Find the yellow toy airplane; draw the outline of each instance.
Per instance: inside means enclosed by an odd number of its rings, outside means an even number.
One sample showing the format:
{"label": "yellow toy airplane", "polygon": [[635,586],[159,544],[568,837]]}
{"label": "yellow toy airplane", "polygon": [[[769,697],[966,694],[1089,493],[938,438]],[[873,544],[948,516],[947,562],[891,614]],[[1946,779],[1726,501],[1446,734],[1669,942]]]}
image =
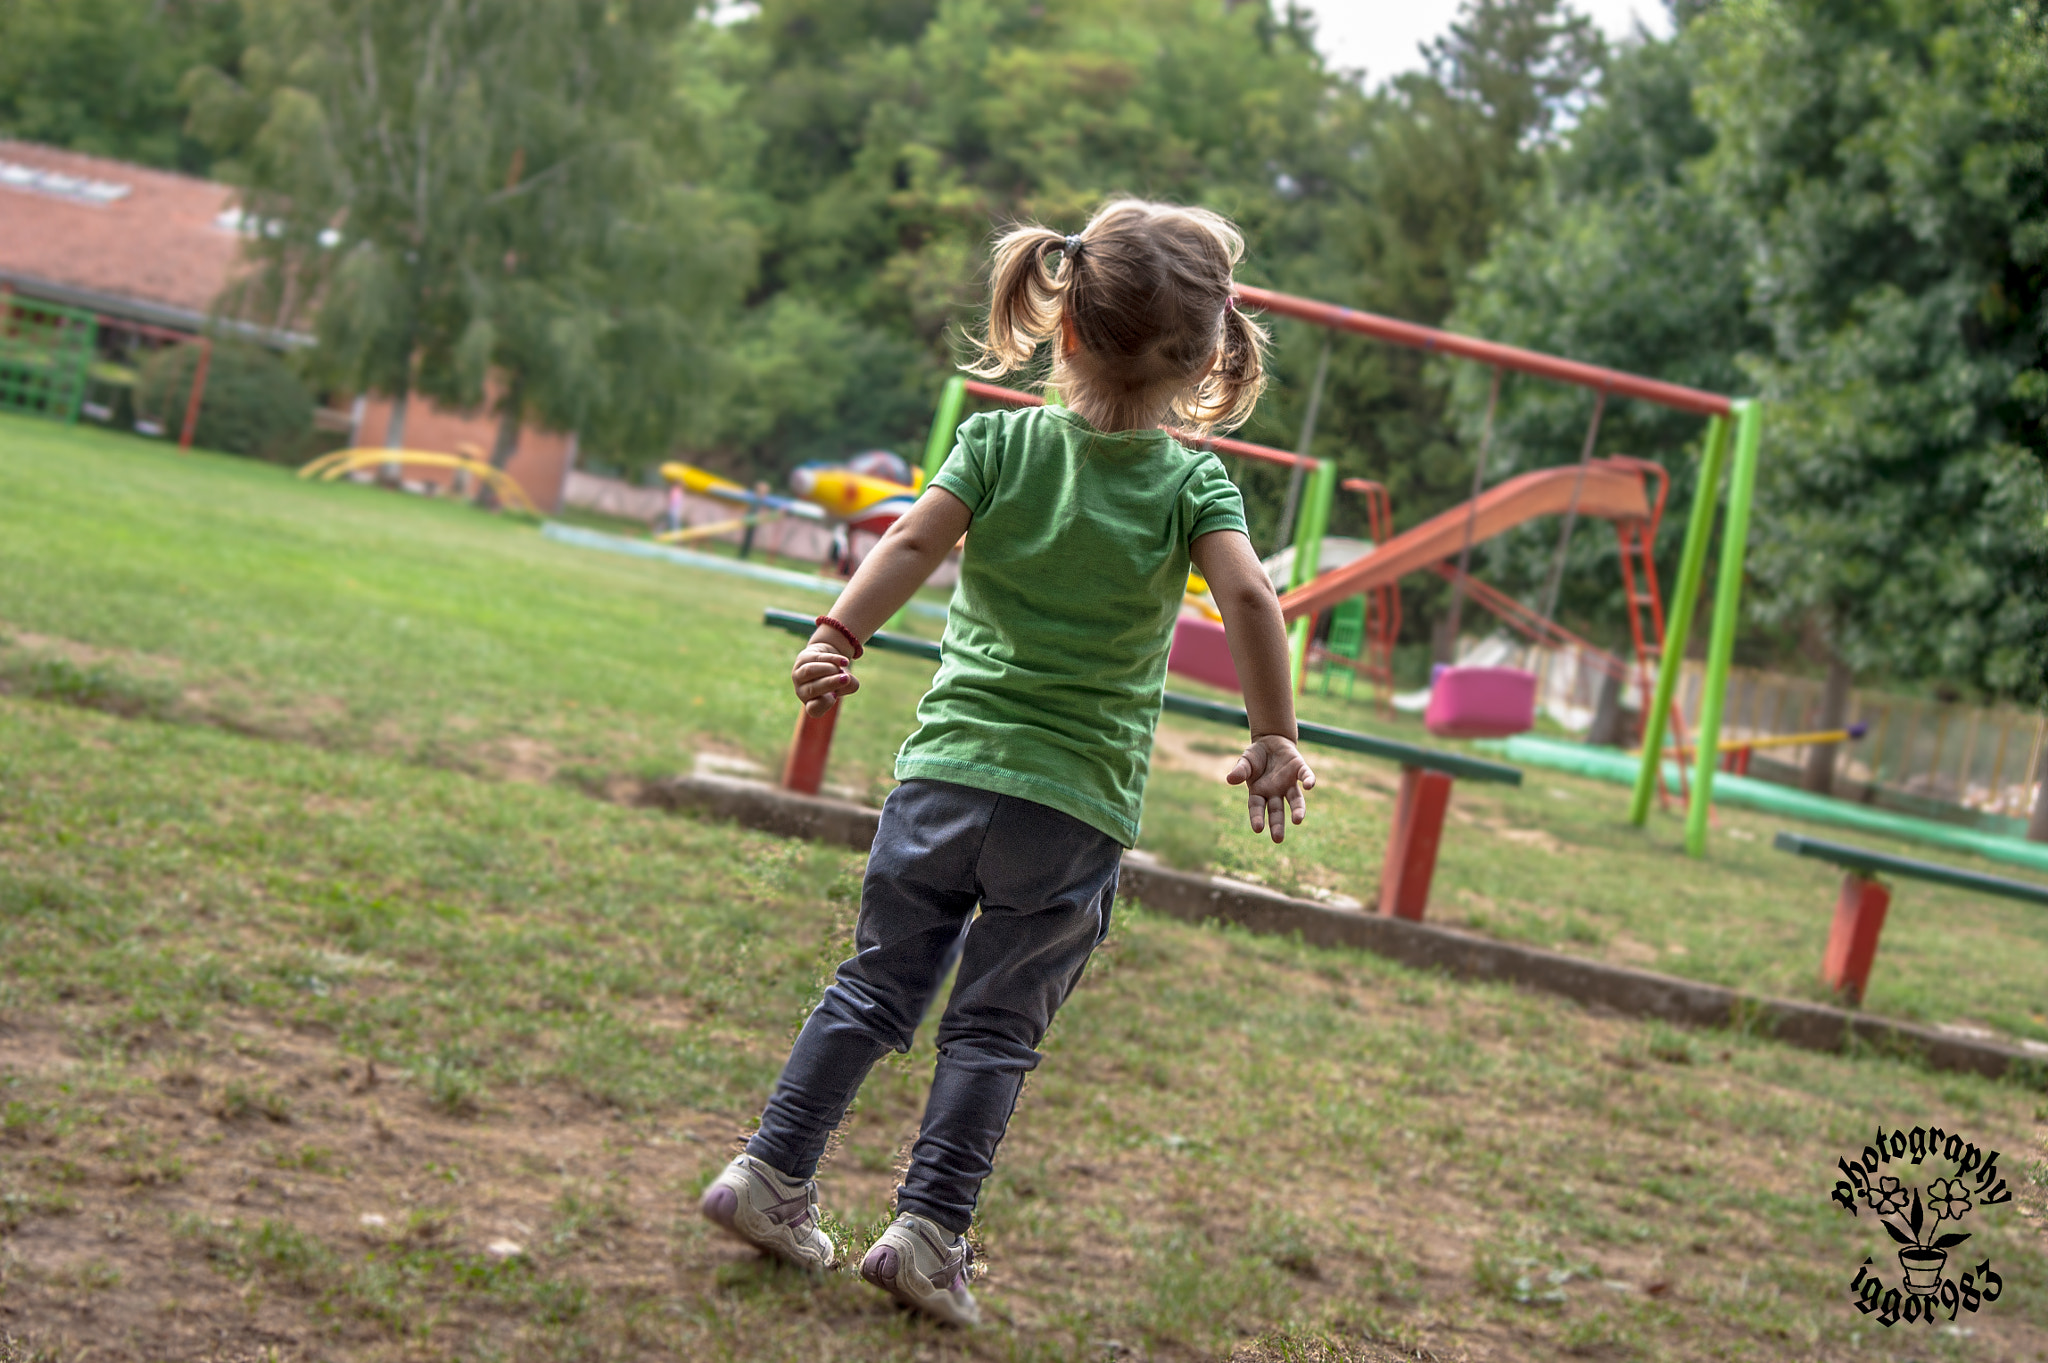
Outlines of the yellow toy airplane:
{"label": "yellow toy airplane", "polygon": [[790,485],[795,497],[757,492],[700,468],[677,461],[662,465],[661,476],[690,492],[746,507],[754,512],[797,516],[814,520],[830,519],[851,529],[881,534],[913,504],[924,483],[921,471],[912,472],[900,457],[886,451],[870,451],[842,464],[806,463],[791,472]]}

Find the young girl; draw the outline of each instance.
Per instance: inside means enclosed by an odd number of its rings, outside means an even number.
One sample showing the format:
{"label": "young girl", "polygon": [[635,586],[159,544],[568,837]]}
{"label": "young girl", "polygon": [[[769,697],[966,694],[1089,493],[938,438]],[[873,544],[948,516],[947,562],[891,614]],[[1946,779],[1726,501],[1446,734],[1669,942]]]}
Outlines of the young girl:
{"label": "young girl", "polygon": [[938,673],[899,756],[866,871],[853,955],[804,1026],[754,1136],[702,1197],[703,1215],[753,1246],[801,1267],[829,1268],[836,1251],[818,1225],[814,1169],[868,1071],[886,1050],[904,1051],[958,950],[958,975],[938,1030],[935,1078],[892,1223],[861,1262],[861,1276],[915,1309],[961,1326],[977,1323],[965,1233],[1039,1042],[1109,927],[1122,851],[1134,844],[1172,634],[1191,560],[1206,579],[1222,614],[1250,720],[1251,743],[1226,779],[1248,787],[1249,825],[1281,842],[1287,817],[1300,824],[1314,776],[1297,751],[1284,630],[1275,595],[1247,537],[1241,498],[1214,453],[1190,451],[1158,428],[1170,415],[1199,428],[1242,422],[1262,390],[1264,333],[1232,304],[1232,271],[1243,242],[1229,222],[1204,210],[1125,200],[1106,205],[1077,236],[1020,226],[998,240],[980,373],[991,377],[1027,364],[1040,342],[1053,342],[1052,380],[1066,405],[977,415],[961,425],[956,446],[926,492],[861,565],[792,667],[795,692],[814,716],[859,688],[851,669],[864,644],[969,534]]}

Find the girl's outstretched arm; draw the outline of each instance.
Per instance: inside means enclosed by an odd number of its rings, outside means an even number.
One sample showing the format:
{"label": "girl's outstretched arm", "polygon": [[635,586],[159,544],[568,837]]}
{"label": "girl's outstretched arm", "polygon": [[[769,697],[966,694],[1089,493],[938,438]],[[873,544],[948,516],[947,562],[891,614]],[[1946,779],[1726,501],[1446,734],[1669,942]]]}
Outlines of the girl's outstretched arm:
{"label": "girl's outstretched arm", "polygon": [[[959,541],[971,523],[972,511],[953,494],[934,486],[886,531],[836,600],[829,614],[865,641],[911,598]],[[850,672],[853,643],[830,625],[819,625],[792,668],[792,682],[809,715],[823,715],[841,695],[851,695],[860,685]]]}
{"label": "girl's outstretched arm", "polygon": [[1282,842],[1289,813],[1297,826],[1306,818],[1305,791],[1314,788],[1315,776],[1298,751],[1285,627],[1274,590],[1244,533],[1227,529],[1194,539],[1189,552],[1217,602],[1245,701],[1253,741],[1226,779],[1247,786],[1249,820],[1253,832],[1269,831],[1274,843]]}

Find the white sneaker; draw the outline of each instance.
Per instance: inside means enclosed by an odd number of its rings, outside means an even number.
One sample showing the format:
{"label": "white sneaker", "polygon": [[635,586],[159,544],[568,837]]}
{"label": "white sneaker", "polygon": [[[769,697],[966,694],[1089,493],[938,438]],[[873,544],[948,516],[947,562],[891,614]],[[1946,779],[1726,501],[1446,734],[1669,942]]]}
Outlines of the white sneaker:
{"label": "white sneaker", "polygon": [[860,1267],[860,1276],[910,1307],[945,1322],[968,1328],[980,1324],[981,1311],[968,1287],[971,1276],[972,1251],[963,1236],[951,1236],[933,1221],[913,1213],[901,1213],[869,1250]]}
{"label": "white sneaker", "polygon": [[793,1180],[755,1158],[743,1153],[734,1159],[706,1190],[699,1205],[705,1218],[757,1249],[802,1269],[828,1269],[835,1263],[836,1251],[831,1239],[819,1228],[815,1181]]}

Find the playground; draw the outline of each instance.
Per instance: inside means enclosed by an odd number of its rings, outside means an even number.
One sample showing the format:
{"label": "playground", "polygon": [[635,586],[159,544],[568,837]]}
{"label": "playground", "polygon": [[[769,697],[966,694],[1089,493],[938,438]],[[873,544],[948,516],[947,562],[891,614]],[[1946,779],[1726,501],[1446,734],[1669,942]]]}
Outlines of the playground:
{"label": "playground", "polygon": [[[1233,928],[1182,923],[1130,902],[1053,1033],[977,1225],[997,1269],[979,1288],[998,1328],[954,1336],[893,1313],[849,1279],[817,1287],[711,1236],[689,1207],[726,1155],[850,931],[860,855],[654,808],[649,789],[690,770],[775,780],[791,740],[787,635],[761,626],[766,610],[815,608],[785,587],[553,542],[514,519],[36,420],[2,421],[0,896],[7,936],[4,1302],[39,1343],[121,1338],[148,1356],[656,1358],[900,1358],[2029,1358],[2048,1346],[2040,1083],[1933,1070],[1907,1056],[1805,1052],[1739,1028],[1687,1030]],[[1719,804],[1705,860],[1689,858],[1678,807],[1629,824],[1627,786],[1529,766],[1520,785],[1459,782],[1447,814],[1426,920],[1596,961],[1816,1002],[1840,868],[1772,848],[1781,830],[1927,858],[1926,846]],[[1938,1124],[1998,1150],[2015,1199],[1972,1224],[2004,1292],[1960,1327],[1879,1324],[1844,1301],[1872,1238],[1828,1200],[1837,1158],[1869,1142],[1872,1125]],[[1366,754],[1319,748],[1316,817],[1276,850],[1233,834],[1237,799],[1217,782],[1232,730],[1173,713],[1163,723],[1140,848],[1165,863],[1336,905],[1373,902],[1401,768]],[[1868,1014],[2039,1044],[2048,944],[2037,905],[1902,881],[1861,1008]],[[826,1205],[851,1243],[875,1232],[932,1057],[928,1037],[878,1072],[822,1173]],[[833,740],[824,793],[874,803],[932,664],[877,650]],[[1304,718],[1383,740],[1502,760],[1378,711],[1362,684],[1355,702],[1309,688]],[[1945,848],[1933,859],[1992,876],[2028,873]],[[1236,1191],[1254,1183],[1274,1199],[1253,1216]],[[938,622],[912,612],[900,631],[935,638]]]}

